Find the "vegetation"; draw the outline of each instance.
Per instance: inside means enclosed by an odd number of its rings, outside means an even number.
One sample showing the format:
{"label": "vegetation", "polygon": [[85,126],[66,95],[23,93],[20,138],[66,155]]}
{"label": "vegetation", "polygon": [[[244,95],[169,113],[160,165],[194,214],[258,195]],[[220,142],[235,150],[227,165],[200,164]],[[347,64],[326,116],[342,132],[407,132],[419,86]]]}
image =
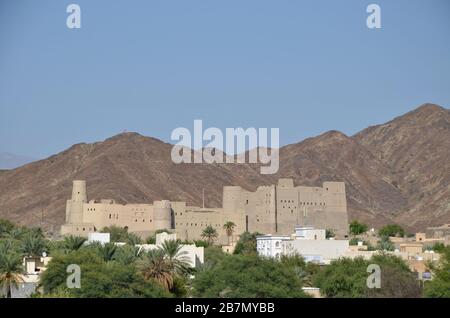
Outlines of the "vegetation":
{"label": "vegetation", "polygon": [[326,239],[327,239],[335,237],[335,235],[334,231],[330,229],[326,229]]}
{"label": "vegetation", "polygon": [[125,226],[124,228],[113,225],[108,227],[104,227],[101,231],[103,233],[110,233],[110,242],[114,243],[119,242],[121,242],[126,243],[131,245],[140,244],[142,243],[142,241],[138,236],[133,233],[128,233],[128,230]]}
{"label": "vegetation", "polygon": [[389,236],[382,236],[378,242],[377,249],[384,251],[393,251],[395,250],[395,246],[394,245],[390,239]]}
{"label": "vegetation", "polygon": [[358,235],[363,234],[368,231],[368,227],[366,224],[360,223],[357,221],[355,220],[351,222],[349,226],[349,233],[352,235]]}
{"label": "vegetation", "polygon": [[379,230],[379,236],[381,237],[385,236],[390,237],[398,236],[399,237],[404,237],[405,235],[405,230],[400,226],[396,224],[390,224],[383,227]]}
{"label": "vegetation", "polygon": [[[42,274],[41,281],[45,296],[56,294],[63,294],[69,297],[96,298],[100,297],[104,298],[115,297],[158,297],[171,296],[158,285],[145,281],[143,276],[138,272],[135,266],[124,265],[115,261],[106,261],[97,252],[95,248],[86,247],[81,249],[73,251],[68,254],[59,254],[55,256],[49,264],[47,270]],[[66,270],[69,264],[76,264],[80,266],[81,272],[81,288],[67,288],[66,284],[67,274]]]}
{"label": "vegetation", "polygon": [[[84,238],[69,236],[59,241],[48,241],[40,230],[15,226],[11,222],[0,220],[0,294],[11,298],[12,290],[22,280],[24,256],[36,257],[47,251],[53,258],[41,276],[40,291],[33,297],[219,297],[307,297],[301,287],[319,287],[324,297],[422,297],[450,297],[450,248],[437,243],[431,248],[442,254],[441,261],[437,266],[430,266],[434,279],[425,283],[422,289],[416,276],[401,259],[386,253],[377,254],[367,261],[361,258],[336,260],[324,267],[311,262],[306,263],[300,255],[284,256],[279,260],[258,257],[256,250],[256,238],[260,233],[243,233],[238,241],[233,255],[225,254],[219,246],[211,245],[217,237],[217,231],[212,227],[204,229],[204,240],[193,242],[205,246],[205,263],[191,269],[186,253],[182,249],[182,245],[194,243],[170,240],[166,241],[158,248],[148,251],[134,245],[141,240],[125,229],[114,227],[109,228],[114,234],[114,240],[125,241],[126,245],[92,243],[88,244]],[[81,268],[81,288],[67,288],[67,266],[75,263]],[[381,270],[381,288],[367,288],[368,268],[369,264],[378,264]],[[388,235],[381,237],[377,249],[390,251],[394,249]],[[224,224],[224,229],[234,230],[233,224]],[[400,230],[394,228],[395,235],[400,235]],[[358,225],[353,233],[362,231]],[[358,239],[354,237],[350,242],[355,244]]]}
{"label": "vegetation", "polygon": [[17,287],[18,283],[22,282],[21,274],[23,274],[22,259],[22,255],[19,253],[17,248],[11,240],[2,240],[0,243],[0,285],[1,289],[5,294],[7,298],[11,298],[12,291],[12,287]]}
{"label": "vegetation", "polygon": [[450,246],[445,247],[439,246],[439,250],[441,254],[441,260],[439,265],[435,267],[432,267],[433,279],[425,283],[424,294],[426,297],[441,298],[450,298]]}
{"label": "vegetation", "polygon": [[256,237],[261,235],[262,234],[256,232],[254,233],[244,232],[240,237],[240,238],[236,245],[234,252],[234,254],[257,254],[257,250],[256,248],[257,246]]}
{"label": "vegetation", "polygon": [[[402,298],[409,297],[421,297],[421,288],[417,280],[416,275],[410,271],[408,267],[400,258],[393,256],[382,254],[373,257],[368,261],[361,258],[351,259],[344,258],[333,262],[329,265],[322,268],[315,276],[313,280],[314,284],[321,288],[321,293],[327,297],[348,297],[352,298],[371,297],[398,297]],[[381,272],[381,288],[375,288],[371,289],[367,287],[367,280],[369,273],[367,271],[369,264],[376,264],[380,266]]]}
{"label": "vegetation", "polygon": [[254,255],[227,255],[208,270],[198,272],[193,282],[193,290],[194,296],[201,297],[210,297],[231,298],[235,297],[242,298],[256,297],[260,298],[275,297],[307,297],[302,290],[302,281],[295,271],[290,266],[282,266],[278,261],[269,259],[264,259]]}
{"label": "vegetation", "polygon": [[228,239],[228,246],[230,243],[230,239],[232,236],[234,232],[234,229],[236,225],[234,222],[228,221],[223,226],[223,227],[226,232]]}
{"label": "vegetation", "polygon": [[203,238],[207,240],[209,246],[210,245],[211,245],[218,236],[216,229],[215,229],[210,225],[203,230],[201,235],[202,237]]}

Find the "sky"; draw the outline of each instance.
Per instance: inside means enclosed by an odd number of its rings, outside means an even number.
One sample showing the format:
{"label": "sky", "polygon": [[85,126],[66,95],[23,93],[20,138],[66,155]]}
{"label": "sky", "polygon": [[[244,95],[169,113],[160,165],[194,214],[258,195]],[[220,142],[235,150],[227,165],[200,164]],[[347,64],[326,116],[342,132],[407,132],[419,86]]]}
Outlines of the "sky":
{"label": "sky", "polygon": [[[385,122],[428,102],[450,108],[450,2],[446,0],[401,0],[391,1],[331,0],[327,1],[261,0],[160,0],[109,0],[40,0],[0,0],[0,151],[42,158],[58,153],[76,143],[100,141],[124,131],[133,131],[169,142],[171,133],[177,127],[193,128],[193,119],[202,119],[204,127],[280,128],[280,145],[294,143],[329,130],[338,130],[351,135],[368,126]],[[381,29],[369,29],[366,25],[367,7],[372,2],[381,7]],[[68,29],[66,8],[73,2],[81,7],[81,29]]]}

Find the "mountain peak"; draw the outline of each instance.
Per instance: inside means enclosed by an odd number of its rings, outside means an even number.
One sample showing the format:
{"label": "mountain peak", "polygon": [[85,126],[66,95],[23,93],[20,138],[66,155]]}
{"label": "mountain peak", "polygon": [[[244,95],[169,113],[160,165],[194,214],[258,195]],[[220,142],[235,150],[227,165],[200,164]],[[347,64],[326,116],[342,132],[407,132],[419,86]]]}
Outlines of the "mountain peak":
{"label": "mountain peak", "polygon": [[112,137],[107,138],[105,141],[108,140],[113,140],[128,139],[132,139],[136,138],[143,137],[143,136],[136,132],[124,132],[117,134],[112,136]]}
{"label": "mountain peak", "polygon": [[341,139],[345,139],[349,138],[348,136],[341,132],[336,130],[331,130],[324,133],[317,137],[322,138],[326,138]]}
{"label": "mountain peak", "polygon": [[445,108],[436,104],[430,103],[426,103],[421,105],[414,111],[422,111],[433,112],[438,111],[445,110]]}

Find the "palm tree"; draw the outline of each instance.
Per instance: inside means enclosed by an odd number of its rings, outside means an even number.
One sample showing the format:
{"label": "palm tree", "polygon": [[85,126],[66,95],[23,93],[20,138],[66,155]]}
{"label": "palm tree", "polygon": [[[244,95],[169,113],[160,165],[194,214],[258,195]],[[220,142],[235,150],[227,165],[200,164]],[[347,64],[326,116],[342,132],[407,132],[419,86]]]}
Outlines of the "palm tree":
{"label": "palm tree", "polygon": [[117,248],[117,251],[114,253],[113,260],[123,265],[130,265],[135,263],[140,257],[142,253],[142,249],[139,247],[129,245],[125,245]]}
{"label": "palm tree", "polygon": [[15,225],[11,222],[7,220],[3,219],[0,219],[0,237],[5,237],[11,230],[15,228]]}
{"label": "palm tree", "polygon": [[201,235],[203,239],[204,238],[207,239],[209,245],[213,244],[212,243],[218,236],[216,229],[215,229],[210,225],[203,230]]}
{"label": "palm tree", "polygon": [[15,240],[21,240],[25,232],[24,229],[20,228],[14,228],[12,229],[4,235],[6,237],[4,238]]}
{"label": "palm tree", "polygon": [[32,231],[27,233],[24,237],[22,241],[22,252],[27,256],[33,257],[34,256],[40,256],[45,251],[47,247],[47,243],[41,234]]}
{"label": "palm tree", "polygon": [[173,286],[174,278],[173,268],[172,267],[165,256],[165,252],[160,249],[149,250],[145,255],[144,258],[138,266],[140,270],[143,275],[144,279],[148,280],[152,280],[164,287],[166,290],[170,290]]}
{"label": "palm tree", "polygon": [[71,235],[64,238],[64,244],[63,242],[64,248],[67,252],[74,251],[80,249],[86,241],[86,238]]}
{"label": "palm tree", "polygon": [[117,246],[113,243],[107,243],[103,244],[99,242],[94,242],[89,245],[90,248],[94,248],[98,254],[105,262],[112,261],[114,258],[115,254],[117,250]]}
{"label": "palm tree", "polygon": [[178,240],[167,240],[162,243],[162,245],[158,248],[163,251],[166,258],[174,273],[175,274],[181,276],[187,276],[191,272],[190,267],[191,263],[189,257],[185,256],[188,254],[186,251],[181,251],[182,246]]}
{"label": "palm tree", "polygon": [[142,239],[140,237],[133,233],[127,233],[125,241],[128,244],[134,246],[140,244],[142,244]]}
{"label": "palm tree", "polygon": [[14,245],[4,242],[0,246],[0,285],[3,290],[6,290],[6,298],[11,298],[12,294],[12,286],[17,287],[17,284],[23,281],[22,275],[24,272],[22,261],[22,257],[20,253],[12,248]]}
{"label": "palm tree", "polygon": [[230,238],[232,237],[234,230],[234,229],[236,225],[235,223],[231,221],[227,221],[223,226],[224,230],[225,229],[228,239],[228,245],[230,245]]}

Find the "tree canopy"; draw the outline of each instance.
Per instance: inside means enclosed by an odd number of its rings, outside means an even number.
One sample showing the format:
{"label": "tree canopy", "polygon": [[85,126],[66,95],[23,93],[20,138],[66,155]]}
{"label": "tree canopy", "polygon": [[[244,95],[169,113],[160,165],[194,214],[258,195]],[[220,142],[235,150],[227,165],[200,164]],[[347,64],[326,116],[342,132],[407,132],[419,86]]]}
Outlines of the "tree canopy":
{"label": "tree canopy", "polygon": [[349,225],[349,233],[352,235],[358,235],[367,232],[368,228],[368,227],[366,224],[358,222],[359,221],[353,220]]}
{"label": "tree canopy", "polygon": [[279,262],[275,260],[261,258],[255,255],[229,255],[225,257],[209,270],[198,272],[193,282],[193,294],[198,297],[245,298],[254,297],[258,298],[277,297],[307,297],[302,290],[302,282],[298,274],[289,266],[284,266]]}

